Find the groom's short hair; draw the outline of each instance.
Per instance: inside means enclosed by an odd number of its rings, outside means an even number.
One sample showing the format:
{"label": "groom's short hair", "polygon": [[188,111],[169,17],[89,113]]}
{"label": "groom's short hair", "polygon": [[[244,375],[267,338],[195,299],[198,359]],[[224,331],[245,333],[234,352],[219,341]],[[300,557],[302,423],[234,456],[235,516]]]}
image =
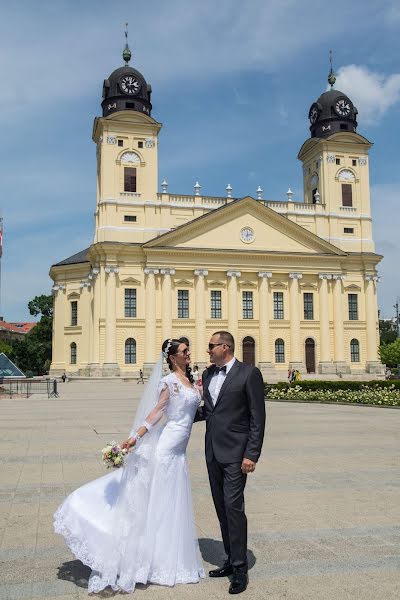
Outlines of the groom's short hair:
{"label": "groom's short hair", "polygon": [[226,331],[218,331],[213,334],[213,336],[218,335],[222,343],[223,343],[227,345],[231,348],[232,353],[234,353],[235,347],[235,343],[234,338],[230,332]]}

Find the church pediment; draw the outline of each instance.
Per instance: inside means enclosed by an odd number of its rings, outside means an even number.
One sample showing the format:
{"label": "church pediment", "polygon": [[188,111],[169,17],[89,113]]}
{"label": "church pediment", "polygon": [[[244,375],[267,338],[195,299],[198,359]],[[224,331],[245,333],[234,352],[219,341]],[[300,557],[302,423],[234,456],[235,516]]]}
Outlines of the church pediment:
{"label": "church pediment", "polygon": [[138,280],[132,277],[129,277],[121,280],[121,284],[126,285],[137,285],[135,286],[141,285],[141,282]]}
{"label": "church pediment", "polygon": [[345,286],[345,290],[348,291],[353,291],[357,292],[361,291],[361,287],[357,286],[359,285],[352,284],[351,285]]}
{"label": "church pediment", "polygon": [[310,254],[323,254],[345,256],[345,252],[276,212],[253,198],[247,197],[230,203],[185,224],[144,244],[144,248],[164,248],[214,250],[218,252],[226,250],[249,252],[270,252]]}
{"label": "church pediment", "polygon": [[187,279],[179,279],[174,281],[175,286],[178,285],[180,286],[191,287],[193,286],[193,282]]}

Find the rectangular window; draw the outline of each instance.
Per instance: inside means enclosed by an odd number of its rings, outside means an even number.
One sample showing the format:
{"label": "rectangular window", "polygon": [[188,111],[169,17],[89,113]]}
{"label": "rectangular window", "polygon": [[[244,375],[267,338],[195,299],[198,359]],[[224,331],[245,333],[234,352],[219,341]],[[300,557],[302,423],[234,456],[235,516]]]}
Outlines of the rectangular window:
{"label": "rectangular window", "polygon": [[189,290],[178,290],[178,318],[189,318]]}
{"label": "rectangular window", "polygon": [[354,232],[354,228],[345,227],[344,229],[344,233],[347,234],[353,234]]}
{"label": "rectangular window", "polygon": [[137,217],[134,215],[125,215],[124,217],[124,221],[127,222],[135,222],[137,221]]}
{"label": "rectangular window", "polygon": [[336,158],[336,165],[340,165],[340,158]]}
{"label": "rectangular window", "polygon": [[138,148],[143,148],[143,141],[139,141],[138,144]]}
{"label": "rectangular window", "polygon": [[221,291],[216,291],[212,290],[211,293],[211,318],[214,319],[221,319],[222,317]]}
{"label": "rectangular window", "polygon": [[71,326],[77,326],[78,324],[78,302],[76,301],[71,301]]}
{"label": "rectangular window", "polygon": [[131,289],[127,288],[125,291],[125,317],[130,318],[136,318],[137,314],[137,300],[136,289]]}
{"label": "rectangular window", "polygon": [[124,170],[124,191],[127,192],[136,192],[136,168],[130,167],[125,167]]}
{"label": "rectangular window", "polygon": [[284,309],[283,296],[283,292],[274,292],[273,296],[274,312],[274,319],[284,319]]}
{"label": "rectangular window", "polygon": [[356,159],[352,159],[352,166],[356,166],[357,164],[357,160]]}
{"label": "rectangular window", "polygon": [[123,147],[124,143],[122,139],[118,139],[118,145],[119,147]]}
{"label": "rectangular window", "polygon": [[349,320],[358,320],[358,295],[356,294],[348,294],[348,300],[349,316]]}
{"label": "rectangular window", "polygon": [[253,319],[253,292],[249,291],[243,291],[242,296],[242,309],[243,319]]}
{"label": "rectangular window", "polygon": [[352,185],[350,184],[342,184],[342,206],[352,207]]}
{"label": "rectangular window", "polygon": [[304,305],[304,319],[307,320],[313,320],[314,318],[313,305],[313,293],[304,293],[303,299]]}

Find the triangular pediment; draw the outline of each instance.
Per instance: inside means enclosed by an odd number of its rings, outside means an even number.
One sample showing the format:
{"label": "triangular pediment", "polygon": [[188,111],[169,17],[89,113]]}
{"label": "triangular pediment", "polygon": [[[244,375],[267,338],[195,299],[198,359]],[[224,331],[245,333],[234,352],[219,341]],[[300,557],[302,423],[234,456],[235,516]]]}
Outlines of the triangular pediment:
{"label": "triangular pediment", "polygon": [[220,251],[227,250],[247,252],[270,252],[310,254],[324,254],[344,256],[345,252],[276,212],[262,203],[248,196],[230,203],[185,224],[144,244],[143,248],[165,248],[210,250]]}
{"label": "triangular pediment", "polygon": [[124,285],[141,285],[141,282],[138,280],[132,277],[129,277],[124,279],[120,282]]}

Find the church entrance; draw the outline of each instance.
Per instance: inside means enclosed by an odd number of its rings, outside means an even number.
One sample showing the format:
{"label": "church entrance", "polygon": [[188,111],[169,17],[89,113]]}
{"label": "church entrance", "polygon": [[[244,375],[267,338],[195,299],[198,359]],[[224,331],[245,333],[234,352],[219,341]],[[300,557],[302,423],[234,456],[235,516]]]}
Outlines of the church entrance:
{"label": "church entrance", "polygon": [[255,340],[251,336],[246,336],[243,340],[242,345],[242,349],[243,363],[248,364],[255,365]]}
{"label": "church entrance", "polygon": [[315,364],[315,343],[313,339],[311,338],[307,338],[305,342],[305,357],[306,367],[307,373],[315,373],[316,369]]}

